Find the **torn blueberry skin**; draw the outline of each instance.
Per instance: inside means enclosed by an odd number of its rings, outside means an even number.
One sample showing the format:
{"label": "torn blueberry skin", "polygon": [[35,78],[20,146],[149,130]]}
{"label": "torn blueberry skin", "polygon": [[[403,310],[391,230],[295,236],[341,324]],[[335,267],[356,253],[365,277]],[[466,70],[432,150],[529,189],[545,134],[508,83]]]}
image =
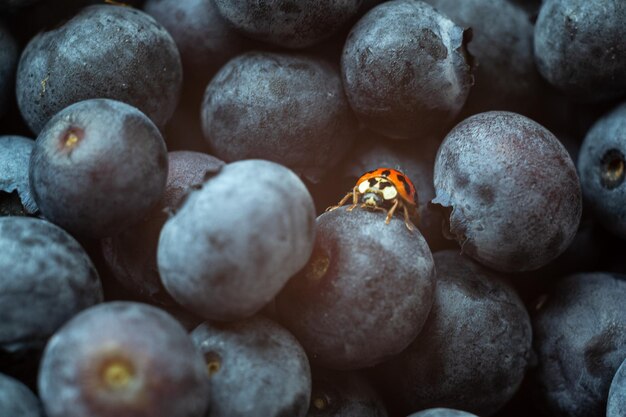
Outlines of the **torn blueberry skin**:
{"label": "torn blueberry skin", "polygon": [[294,49],[308,47],[328,38],[337,32],[356,15],[363,0],[300,0],[295,2],[290,0],[215,0],[215,4],[220,13],[229,24],[241,33],[253,39],[270,43],[282,47]]}
{"label": "torn blueberry skin", "polygon": [[38,387],[41,399],[48,417],[111,417],[122,416],[145,417],[204,417],[209,405],[208,391],[210,383],[207,370],[202,356],[185,330],[177,321],[163,310],[141,303],[116,301],[101,304],[86,310],[74,317],[53,336],[45,349],[38,378]]}
{"label": "torn blueberry skin", "polygon": [[335,371],[314,367],[312,371],[313,382],[311,400],[307,417],[387,417],[388,413],[380,397],[368,381],[365,376],[355,371]]}
{"label": "torn blueberry skin", "polygon": [[532,333],[530,317],[521,299],[502,275],[494,272],[456,251],[439,251],[433,255],[436,269],[436,286],[432,309],[421,332],[408,348],[390,360],[379,365],[375,371],[376,383],[389,404],[393,404],[405,414],[432,407],[445,407],[465,410],[486,417],[493,415],[511,399],[520,386],[528,368],[532,350]]}
{"label": "torn blueberry skin", "polygon": [[0,118],[5,114],[13,91],[15,74],[18,60],[18,46],[15,40],[3,24],[0,23]]}
{"label": "torn blueberry skin", "polygon": [[447,408],[434,408],[425,410],[414,413],[407,417],[477,417],[476,415],[465,411],[458,410]]}
{"label": "torn blueberry skin", "polygon": [[564,147],[552,133],[534,121],[516,113],[493,111],[475,115],[464,120],[450,131],[439,148],[434,169],[434,181],[436,196],[431,202],[444,208],[448,222],[444,227],[444,234],[458,242],[463,252],[489,267],[504,272],[518,272],[538,269],[563,253],[572,241],[578,228],[582,210],[581,188],[574,164]]}
{"label": "torn blueberry skin", "polygon": [[612,381],[608,397],[606,417],[618,417],[626,415],[626,358],[617,371]]}
{"label": "torn blueberry skin", "polygon": [[115,277],[126,289],[146,300],[164,306],[174,306],[175,302],[164,288],[159,275],[156,258],[159,235],[163,226],[170,216],[174,215],[189,193],[201,187],[205,179],[218,172],[225,163],[214,157],[203,153],[186,151],[176,151],[168,153],[168,172],[167,181],[162,198],[152,210],[138,223],[112,237],[101,239],[101,245],[104,261]]}
{"label": "torn blueberry skin", "polygon": [[90,99],[71,105],[53,117],[38,137],[30,159],[30,184],[34,199],[44,217],[76,235],[97,238],[115,235],[141,219],[160,199],[165,188],[168,169],[167,153],[164,141],[158,129],[148,117],[137,109],[122,102],[106,99]]}
{"label": "torn blueberry skin", "polygon": [[412,0],[397,0],[384,3],[370,10],[352,29],[346,41],[341,60],[342,79],[348,100],[360,121],[373,130],[392,138],[404,139],[409,138],[418,139],[424,135],[440,131],[446,127],[460,111],[466,100],[473,82],[471,59],[466,49],[469,33],[424,2]]}
{"label": "torn blueberry skin", "polygon": [[49,337],[62,325],[73,316],[84,309],[102,301],[103,297],[101,284],[96,269],[86,253],[77,241],[66,232],[48,221],[27,217],[0,217],[0,294],[4,294],[0,299],[0,350],[2,359],[0,366],[5,367],[4,360],[43,349]]}
{"label": "torn blueberry skin", "polygon": [[215,175],[207,179],[200,189],[190,194],[178,212],[165,223],[160,235],[157,253],[157,262],[161,278],[166,289],[179,304],[207,320],[231,321],[252,316],[272,300],[290,278],[302,268],[310,257],[313,246],[315,213],[312,199],[306,187],[294,172],[281,165],[266,160],[247,160],[227,164]]}
{"label": "torn blueberry skin", "polygon": [[399,353],[417,337],[425,322],[432,304],[434,287],[434,265],[430,249],[418,230],[409,231],[401,217],[394,216],[389,224],[385,224],[385,214],[379,211],[368,211],[359,207],[349,212],[345,206],[322,214],[316,220],[316,238],[313,253],[306,266],[288,282],[276,299],[276,308],[279,319],[301,342],[312,362],[321,367],[340,370],[358,369],[375,365]]}
{"label": "torn blueberry skin", "polygon": [[574,417],[605,417],[608,396],[612,379],[626,356],[626,311],[623,306],[626,295],[626,275],[596,272],[572,275],[562,279],[544,301],[538,304],[533,320],[534,348],[538,357],[538,368],[531,374],[537,402],[542,404],[549,413]]}
{"label": "torn blueberry skin", "polygon": [[202,323],[191,333],[191,337],[204,358],[211,382],[208,394],[211,417],[246,417],[252,415],[268,417],[304,417],[307,413],[311,391],[311,371],[305,352],[298,342],[286,329],[261,315],[248,319],[226,324]]}
{"label": "torn blueberry skin", "polygon": [[542,3],[535,26],[534,51],[538,70],[548,82],[574,99],[593,102],[620,97],[626,93],[626,79],[622,76],[626,70],[626,45],[623,41],[626,36],[626,27],[622,24],[626,17],[626,4],[620,0],[547,0]]}
{"label": "torn blueberry skin", "polygon": [[626,184],[623,180],[626,176],[626,103],[623,103],[599,119],[588,132],[581,147],[578,159],[578,166],[584,198],[589,204],[596,218],[608,231],[626,239]]}
{"label": "torn blueberry skin", "polygon": [[201,114],[204,136],[218,158],[228,162],[245,159],[266,159],[285,165],[314,183],[318,181],[349,151],[357,132],[357,125],[344,94],[337,68],[323,60],[299,55],[290,55],[283,53],[249,52],[229,61],[216,75],[206,89]]}
{"label": "torn blueberry skin", "polygon": [[79,101],[94,98],[107,98],[122,101],[140,109],[159,127],[163,127],[173,113],[177,103],[182,81],[182,66],[176,44],[168,32],[149,15],[131,7],[104,5],[95,5],[84,8],[61,26],[57,28],[41,32],[32,38],[22,53],[18,66],[16,91],[18,103],[23,118],[34,133],[38,134],[49,119],[64,108]]}
{"label": "torn blueberry skin", "polygon": [[0,416],[7,417],[44,417],[41,403],[29,388],[19,381],[6,375],[0,373]]}
{"label": "torn blueberry skin", "polygon": [[38,212],[38,207],[32,196],[29,183],[29,164],[30,158],[35,142],[31,139],[19,136],[0,136],[0,194],[17,192],[22,206],[26,214],[34,214]]}

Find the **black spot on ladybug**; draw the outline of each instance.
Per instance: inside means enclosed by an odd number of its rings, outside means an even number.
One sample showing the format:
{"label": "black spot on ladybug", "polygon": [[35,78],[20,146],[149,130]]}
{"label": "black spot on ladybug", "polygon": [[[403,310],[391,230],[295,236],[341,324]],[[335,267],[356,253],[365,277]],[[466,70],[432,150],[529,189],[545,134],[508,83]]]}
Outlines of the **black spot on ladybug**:
{"label": "black spot on ladybug", "polygon": [[382,190],[386,188],[387,187],[392,186],[392,184],[388,182],[381,182],[380,186],[378,187]]}
{"label": "black spot on ladybug", "polygon": [[376,185],[377,181],[375,178],[371,178],[367,181],[369,182],[369,186],[372,187]]}
{"label": "black spot on ladybug", "polygon": [[407,195],[411,196],[411,189],[406,179],[403,175],[398,175],[397,178],[403,185],[405,191]]}
{"label": "black spot on ladybug", "polygon": [[382,176],[387,177],[391,174],[391,171],[389,170],[384,170],[381,174]]}

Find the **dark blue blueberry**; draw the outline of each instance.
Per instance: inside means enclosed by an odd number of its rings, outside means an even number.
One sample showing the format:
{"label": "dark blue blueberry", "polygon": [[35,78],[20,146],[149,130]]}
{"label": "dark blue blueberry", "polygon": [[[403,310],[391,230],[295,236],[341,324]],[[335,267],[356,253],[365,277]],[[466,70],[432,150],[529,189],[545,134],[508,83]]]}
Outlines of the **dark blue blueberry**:
{"label": "dark blue blueberry", "polygon": [[33,214],[37,212],[38,208],[31,194],[29,182],[29,172],[28,168],[31,154],[35,142],[28,138],[17,136],[0,136],[0,194],[17,192],[19,196],[21,203],[26,213]]}
{"label": "dark blue blueberry", "polygon": [[[207,84],[215,73],[230,59],[242,51],[246,46],[246,42],[220,15],[213,1],[199,0],[147,0],[143,7],[145,12],[154,17],[156,21],[163,25],[172,36],[179,50],[184,70],[186,85],[190,78],[196,78]],[[197,118],[197,110],[193,113]]]}
{"label": "dark blue blueberry", "polygon": [[259,316],[246,320],[222,325],[207,323],[200,324],[191,334],[193,341],[204,356],[211,382],[208,395],[211,417],[243,417],[252,416],[275,417],[305,417],[311,394],[311,372],[306,354],[296,339],[287,330],[267,319]]}
{"label": "dark blue blueberry", "polygon": [[407,417],[477,417],[476,415],[471,413],[459,410],[452,409],[446,408],[434,408],[425,410],[414,413]]}
{"label": "dark blue blueberry", "polygon": [[40,402],[30,389],[19,381],[8,376],[0,374],[0,417],[43,417],[43,412]]}
{"label": "dark blue blueberry", "polygon": [[464,104],[473,81],[469,57],[466,50],[466,32],[426,3],[413,0],[398,0],[383,3],[371,10],[354,26],[347,39],[343,53],[341,66],[344,85],[349,102],[358,117],[367,127],[393,138],[419,138],[428,132],[441,131],[458,114]]}
{"label": "dark blue blueberry", "polygon": [[538,70],[552,85],[577,99],[589,101],[596,101],[623,96],[626,92],[626,79],[623,75],[626,71],[626,27],[623,23],[626,18],[626,3],[622,0],[545,0],[541,6],[535,27],[534,50]]}
{"label": "dark blue blueberry", "polygon": [[130,302],[109,302],[89,309],[76,316],[64,326],[50,339],[43,356],[38,382],[39,392],[48,417],[117,417],[121,416],[144,417],[204,417],[209,403],[208,393],[209,378],[202,356],[183,327],[173,318],[162,310],[145,304]]}
{"label": "dark blue blueberry", "polygon": [[320,368],[312,368],[313,384],[311,402],[306,417],[387,417],[387,411],[381,399],[364,376],[354,371],[333,371]]}
{"label": "dark blue blueberry", "polygon": [[478,114],[463,121],[450,131],[439,149],[435,163],[434,178],[436,198],[431,201],[448,210],[450,238],[457,240],[464,252],[489,267],[506,272],[533,270],[546,264],[565,251],[573,239],[578,228],[582,209],[581,188],[574,164],[563,146],[552,133],[534,121],[518,114],[494,111]]}
{"label": "dark blue blueberry", "polygon": [[472,30],[472,39],[466,48],[478,63],[475,73],[475,84],[472,88],[464,110],[465,115],[490,110],[506,110],[517,111],[527,114],[538,114],[539,94],[544,88],[541,78],[535,67],[533,51],[533,41],[534,27],[526,11],[507,0],[425,0],[431,5],[454,21],[458,25]]}
{"label": "dark blue blueberry", "polygon": [[345,97],[337,69],[324,61],[309,57],[279,53],[251,52],[233,59],[222,68],[207,87],[202,108],[202,119],[204,135],[217,156],[226,161],[256,158],[268,159],[285,165],[312,181],[316,182],[346,154],[356,134],[356,124]]}
{"label": "dark blue blueberry", "polygon": [[385,224],[385,213],[371,212],[358,208],[348,213],[346,206],[323,214],[316,220],[316,237],[314,251],[308,263],[285,287],[275,301],[280,320],[301,342],[312,361],[323,367],[334,369],[357,369],[374,365],[402,351],[419,333],[429,313],[433,298],[434,283],[434,266],[430,250],[419,231],[409,231],[402,218],[394,217],[389,224]]}
{"label": "dark blue blueberry", "polygon": [[178,303],[195,313],[209,320],[233,320],[251,316],[272,300],[290,278],[305,265],[312,251],[314,239],[314,208],[312,199],[302,181],[290,170],[276,163],[260,160],[246,160],[225,165],[218,174],[208,179],[199,190],[191,193],[175,216],[168,220],[163,227],[158,245],[157,258],[159,272],[166,289]]}
{"label": "dark blue blueberry", "polygon": [[44,216],[72,233],[82,236],[97,237],[113,236],[141,219],[159,200],[165,188],[168,166],[165,144],[159,131],[148,117],[132,106],[116,101],[105,99],[91,99],[74,104],[55,115],[45,127],[37,139],[30,161],[30,183],[34,198]]}
{"label": "dark blue blueberry", "polygon": [[5,114],[8,103],[13,92],[15,73],[18,57],[18,46],[12,36],[0,21],[0,118]]}
{"label": "dark blue blueberry", "polygon": [[178,208],[188,193],[201,186],[207,176],[216,174],[224,163],[216,158],[209,155],[196,152],[182,151],[168,153],[168,175],[164,193],[160,201],[143,220],[113,237],[102,239],[101,244],[105,262],[117,280],[130,291],[149,301],[163,305],[173,305],[174,302],[163,286],[158,271],[156,258],[159,235],[165,222]]}
{"label": "dark blue blueberry", "polygon": [[539,304],[533,322],[534,346],[540,362],[533,379],[538,398],[552,415],[575,417],[604,417],[612,378],[626,356],[626,310],[623,303],[626,298],[626,276],[606,273],[582,273],[564,278],[556,286],[545,302]]}
{"label": "dark blue blueberry", "polygon": [[22,353],[42,349],[50,336],[64,323],[80,311],[92,305],[102,301],[102,288],[96,271],[90,259],[78,242],[60,228],[44,220],[24,217],[0,217],[0,300],[0,350],[3,356],[18,356]]}
{"label": "dark blue blueberry", "polygon": [[581,147],[578,159],[578,167],[584,197],[589,204],[597,220],[609,231],[621,237],[626,239],[626,184],[624,180],[626,173],[626,103],[623,103],[597,121],[588,132]]}
{"label": "dark blue blueberry", "polygon": [[177,104],[182,78],[180,57],[174,41],[166,30],[147,14],[130,7],[101,5],[86,7],[60,27],[39,33],[27,45],[20,59],[17,76],[17,98],[22,115],[29,126],[37,135],[51,117],[66,107],[79,101],[94,98],[109,98],[125,102],[138,108],[152,119],[156,125],[162,127],[171,116]]}
{"label": "dark blue blueberry", "polygon": [[289,48],[300,48],[310,46],[329,37],[343,27],[350,19],[356,15],[361,5],[362,0],[242,0],[214,0],[217,7],[222,16],[235,28],[245,35],[258,40]]}
{"label": "dark blue blueberry", "polygon": [[531,321],[524,305],[514,290],[497,274],[455,251],[443,251],[434,254],[437,280],[433,306],[427,321],[418,337],[404,352],[377,368],[378,382],[384,390],[389,401],[399,407],[405,414],[430,407],[445,407],[462,409],[487,417],[492,415],[513,397],[520,385],[528,367],[531,354]]}
{"label": "dark blue blueberry", "polygon": [[606,417],[621,417],[626,416],[626,359],[625,359],[613,378],[609,392]]}

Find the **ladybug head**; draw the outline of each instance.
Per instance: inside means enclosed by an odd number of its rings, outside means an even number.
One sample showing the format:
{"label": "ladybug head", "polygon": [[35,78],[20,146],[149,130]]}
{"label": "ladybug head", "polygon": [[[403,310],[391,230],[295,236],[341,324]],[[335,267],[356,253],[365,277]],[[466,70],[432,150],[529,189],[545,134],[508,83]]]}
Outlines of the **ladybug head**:
{"label": "ladybug head", "polygon": [[371,178],[360,183],[358,187],[358,190],[361,195],[361,202],[369,207],[381,207],[387,202],[396,198],[398,194],[396,187],[386,178],[378,177],[376,178]]}

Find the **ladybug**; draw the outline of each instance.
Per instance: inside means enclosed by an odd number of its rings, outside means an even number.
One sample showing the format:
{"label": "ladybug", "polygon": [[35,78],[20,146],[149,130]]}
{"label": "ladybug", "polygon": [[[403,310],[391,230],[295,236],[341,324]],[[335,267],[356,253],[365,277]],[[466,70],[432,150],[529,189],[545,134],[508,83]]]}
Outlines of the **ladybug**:
{"label": "ladybug", "polygon": [[346,210],[351,211],[360,204],[362,208],[387,212],[385,223],[388,224],[398,208],[403,209],[405,225],[412,232],[415,228],[410,219],[414,218],[418,223],[419,218],[417,209],[418,205],[417,194],[414,186],[410,179],[401,172],[390,168],[380,168],[367,172],[360,177],[351,191],[334,206],[328,207],[325,211],[331,211],[342,206],[352,197],[352,205]]}

